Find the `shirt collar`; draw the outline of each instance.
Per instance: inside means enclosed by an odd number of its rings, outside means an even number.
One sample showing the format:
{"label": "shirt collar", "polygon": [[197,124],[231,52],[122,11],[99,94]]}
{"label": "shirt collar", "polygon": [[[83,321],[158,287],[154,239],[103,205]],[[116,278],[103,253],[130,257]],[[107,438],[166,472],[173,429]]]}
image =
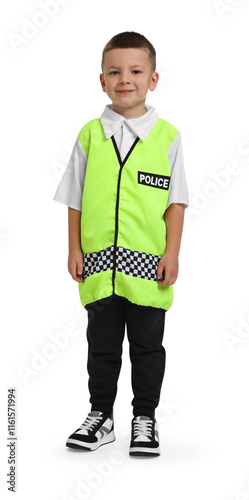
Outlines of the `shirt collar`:
{"label": "shirt collar", "polygon": [[143,141],[144,141],[149,133],[158,121],[159,117],[154,107],[149,105],[145,104],[146,112],[145,114],[137,118],[129,119],[124,118],[123,116],[113,111],[113,104],[107,104],[100,118],[101,123],[103,127],[106,138],[107,140],[116,133],[120,129],[121,125],[125,122],[128,127]]}

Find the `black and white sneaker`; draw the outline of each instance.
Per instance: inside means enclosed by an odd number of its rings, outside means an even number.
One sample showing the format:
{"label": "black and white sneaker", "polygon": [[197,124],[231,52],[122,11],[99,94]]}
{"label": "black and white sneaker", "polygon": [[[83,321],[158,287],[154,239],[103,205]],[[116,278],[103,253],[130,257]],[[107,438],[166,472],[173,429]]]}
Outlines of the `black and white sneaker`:
{"label": "black and white sneaker", "polygon": [[89,412],[87,417],[83,423],[74,433],[70,435],[66,442],[66,446],[71,448],[89,450],[93,451],[102,445],[115,441],[113,415],[108,415],[103,413],[99,411],[93,411]]}
{"label": "black and white sneaker", "polygon": [[149,416],[137,416],[132,419],[132,426],[131,439],[129,453],[130,456],[159,456],[160,454],[159,440],[158,429],[157,423],[155,418],[147,417]]}

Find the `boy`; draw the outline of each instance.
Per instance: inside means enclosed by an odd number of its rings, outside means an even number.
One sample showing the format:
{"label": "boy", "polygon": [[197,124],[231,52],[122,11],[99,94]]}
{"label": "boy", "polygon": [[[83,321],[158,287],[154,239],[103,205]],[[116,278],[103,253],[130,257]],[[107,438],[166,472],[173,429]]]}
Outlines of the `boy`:
{"label": "boy", "polygon": [[158,428],[155,416],[155,409],[158,405],[165,368],[166,353],[162,344],[166,311],[170,308],[173,300],[173,286],[178,276],[178,259],[185,209],[188,205],[188,194],[183,163],[180,133],[174,126],[159,117],[154,108],[145,104],[147,92],[155,90],[159,76],[156,70],[156,55],[154,47],[144,36],[134,32],[124,32],[113,37],[106,45],[102,54],[101,86],[113,103],[106,106],[100,119],[90,120],[79,133],[69,163],[53,199],[68,205],[69,231],[69,248],[68,269],[71,275],[78,283],[81,302],[88,312],[87,340],[88,344],[88,359],[87,364],[91,409],[82,425],[67,439],[66,446],[73,448],[92,450],[115,440],[114,429],[113,408],[121,366],[122,344],[126,324],[130,350],[132,390],[134,394],[129,455],[160,456]]}

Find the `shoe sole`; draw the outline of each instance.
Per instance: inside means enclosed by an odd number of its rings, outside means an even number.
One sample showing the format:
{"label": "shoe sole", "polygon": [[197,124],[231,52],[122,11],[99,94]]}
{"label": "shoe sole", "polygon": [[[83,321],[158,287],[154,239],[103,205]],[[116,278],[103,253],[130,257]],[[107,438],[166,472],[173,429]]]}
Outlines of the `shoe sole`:
{"label": "shoe sole", "polygon": [[131,456],[160,456],[160,448],[158,447],[154,449],[152,449],[144,447],[132,447],[131,449],[130,447],[129,454]]}
{"label": "shoe sole", "polygon": [[70,438],[69,437],[66,443],[66,446],[71,448],[83,450],[94,451],[104,444],[107,444],[112,442],[116,440],[116,438],[114,432],[115,431],[111,431],[110,433],[102,438],[98,441],[94,443],[87,443],[76,439]]}

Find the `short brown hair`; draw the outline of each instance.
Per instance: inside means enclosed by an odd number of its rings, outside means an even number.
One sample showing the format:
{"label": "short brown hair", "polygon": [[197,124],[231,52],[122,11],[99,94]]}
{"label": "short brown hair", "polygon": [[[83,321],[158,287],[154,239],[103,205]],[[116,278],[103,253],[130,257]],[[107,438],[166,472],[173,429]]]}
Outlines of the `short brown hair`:
{"label": "short brown hair", "polygon": [[152,68],[152,71],[155,72],[156,66],[156,52],[153,46],[149,41],[149,40],[142,35],[138,33],[131,31],[127,31],[118,34],[111,38],[111,39],[105,46],[102,53],[101,69],[103,70],[104,57],[106,53],[110,50],[118,48],[136,48],[145,49],[148,53]]}

